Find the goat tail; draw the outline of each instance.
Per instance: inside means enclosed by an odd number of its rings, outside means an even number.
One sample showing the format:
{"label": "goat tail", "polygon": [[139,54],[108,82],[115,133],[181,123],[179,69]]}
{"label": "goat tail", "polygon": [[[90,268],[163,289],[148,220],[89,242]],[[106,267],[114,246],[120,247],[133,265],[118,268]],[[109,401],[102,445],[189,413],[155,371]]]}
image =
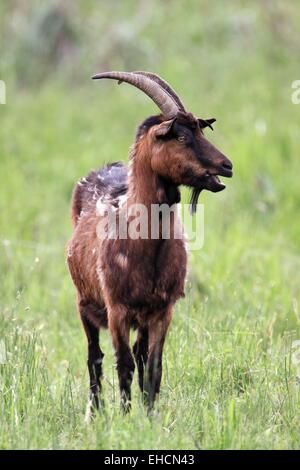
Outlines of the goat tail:
{"label": "goat tail", "polygon": [[77,224],[82,210],[82,193],[81,188],[79,184],[77,184],[74,189],[72,197],[71,210],[71,217],[73,224],[75,228]]}

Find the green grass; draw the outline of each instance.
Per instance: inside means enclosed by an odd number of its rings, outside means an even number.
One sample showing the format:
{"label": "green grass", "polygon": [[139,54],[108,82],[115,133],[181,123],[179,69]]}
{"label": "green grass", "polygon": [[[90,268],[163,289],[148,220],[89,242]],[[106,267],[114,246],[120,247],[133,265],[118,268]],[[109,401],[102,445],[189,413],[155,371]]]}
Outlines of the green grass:
{"label": "green grass", "polygon": [[[7,103],[0,111],[0,448],[117,449],[262,449],[299,448],[300,394],[297,366],[291,360],[292,342],[300,338],[299,287],[300,283],[299,164],[299,107],[291,103],[291,82],[297,78],[296,24],[300,14],[298,2],[287,2],[285,11],[277,2],[260,7],[260,2],[202,2],[191,1],[189,10],[175,0],[171,12],[157,2],[143,31],[127,36],[121,26],[130,27],[132,1],[116,3],[111,17],[103,2],[101,12],[90,2],[78,2],[82,10],[75,12],[92,21],[80,37],[81,47],[72,64],[55,64],[50,76],[28,85],[36,63],[23,50],[27,37],[12,39],[0,63],[0,78],[7,81]],[[92,83],[88,77],[101,68],[97,63],[101,43],[94,42],[100,33],[92,20],[101,16],[102,28],[112,20],[129,41],[126,57],[115,50],[110,58],[110,68],[154,69],[174,85],[190,109],[202,117],[216,117],[215,133],[205,133],[234,162],[234,176],[223,193],[200,195],[205,207],[205,243],[201,250],[190,254],[186,299],[178,303],[164,352],[164,369],[160,399],[153,418],[149,420],[141,404],[135,375],[132,413],[124,418],[120,413],[117,379],[111,342],[108,332],[101,332],[101,347],[104,352],[104,393],[107,412],[88,427],[83,423],[88,394],[88,377],[86,367],[86,342],[75,306],[75,292],[65,264],[65,245],[71,234],[69,207],[72,188],[77,179],[105,162],[126,159],[136,125],[155,110],[150,101],[128,86],[117,87],[112,83]],[[19,85],[22,62],[13,63],[20,55],[26,59],[26,86]],[[141,51],[135,49],[135,34],[142,35]]]}

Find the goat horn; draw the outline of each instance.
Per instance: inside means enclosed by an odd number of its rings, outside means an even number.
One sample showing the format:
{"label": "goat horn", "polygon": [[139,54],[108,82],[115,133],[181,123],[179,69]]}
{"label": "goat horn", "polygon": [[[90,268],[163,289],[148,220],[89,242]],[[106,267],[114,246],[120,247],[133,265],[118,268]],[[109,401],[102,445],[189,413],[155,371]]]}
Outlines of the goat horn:
{"label": "goat horn", "polygon": [[170,119],[176,116],[179,110],[179,105],[175,100],[160,84],[149,77],[139,74],[124,72],[119,72],[114,71],[110,72],[104,72],[93,76],[92,79],[99,79],[106,78],[118,80],[119,83],[126,82],[133,85],[141,90],[150,97],[159,108],[166,119]]}
{"label": "goat horn", "polygon": [[185,108],[180,98],[179,97],[169,84],[168,82],[167,82],[157,75],[151,72],[139,71],[135,71],[132,73],[142,75],[148,77],[153,80],[157,83],[164,89],[165,89],[170,96],[174,99],[180,110],[180,111],[185,112]]}

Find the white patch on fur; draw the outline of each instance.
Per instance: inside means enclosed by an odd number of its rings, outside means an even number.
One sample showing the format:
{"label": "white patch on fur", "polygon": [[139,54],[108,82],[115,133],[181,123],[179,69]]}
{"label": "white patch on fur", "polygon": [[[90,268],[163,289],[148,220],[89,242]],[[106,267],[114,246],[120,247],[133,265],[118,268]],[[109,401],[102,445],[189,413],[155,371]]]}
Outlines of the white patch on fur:
{"label": "white patch on fur", "polygon": [[120,209],[126,202],[127,200],[127,195],[125,194],[126,195],[122,195],[118,197],[118,205]]}
{"label": "white patch on fur", "polygon": [[118,253],[115,258],[115,261],[117,265],[123,269],[126,269],[128,266],[128,260],[127,256],[121,253]]}
{"label": "white patch on fur", "polygon": [[68,258],[72,257],[73,255],[72,247],[69,245],[67,248],[67,254]]}
{"label": "white patch on fur", "polygon": [[103,286],[104,282],[104,275],[103,271],[100,266],[97,266],[96,269],[96,273],[99,281],[102,286]]}
{"label": "white patch on fur", "polygon": [[97,215],[104,217],[108,210],[108,205],[106,200],[102,197],[100,197],[97,202],[96,205],[96,209]]}
{"label": "white patch on fur", "polygon": [[83,217],[87,214],[84,210],[81,210],[79,215],[79,219]]}

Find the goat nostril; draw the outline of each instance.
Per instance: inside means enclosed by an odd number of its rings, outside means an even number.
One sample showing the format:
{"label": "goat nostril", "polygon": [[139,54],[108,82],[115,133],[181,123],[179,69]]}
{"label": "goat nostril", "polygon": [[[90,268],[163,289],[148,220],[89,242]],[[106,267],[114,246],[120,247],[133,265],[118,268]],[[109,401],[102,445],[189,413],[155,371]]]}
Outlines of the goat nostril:
{"label": "goat nostril", "polygon": [[229,161],[224,162],[222,163],[222,167],[228,170],[232,170],[233,166],[231,162]]}

